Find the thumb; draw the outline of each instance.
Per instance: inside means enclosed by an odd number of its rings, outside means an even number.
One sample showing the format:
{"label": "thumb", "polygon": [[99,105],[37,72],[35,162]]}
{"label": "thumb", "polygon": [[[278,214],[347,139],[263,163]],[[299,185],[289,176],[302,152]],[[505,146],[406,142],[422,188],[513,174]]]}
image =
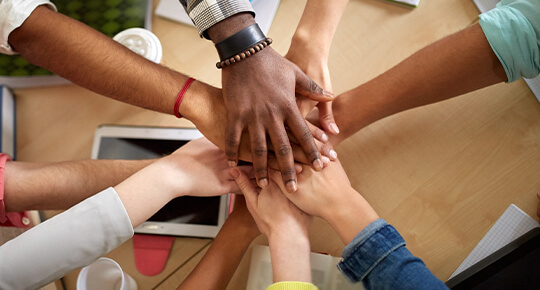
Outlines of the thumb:
{"label": "thumb", "polygon": [[229,169],[229,173],[235,180],[235,181],[240,189],[244,195],[246,202],[251,203],[256,203],[257,195],[256,189],[255,188],[251,181],[246,174],[241,170],[240,170],[236,167]]}
{"label": "thumb", "polygon": [[322,102],[332,101],[335,97],[333,93],[326,91],[320,87],[317,83],[308,77],[305,73],[298,69],[296,76],[296,92],[309,98],[315,101]]}

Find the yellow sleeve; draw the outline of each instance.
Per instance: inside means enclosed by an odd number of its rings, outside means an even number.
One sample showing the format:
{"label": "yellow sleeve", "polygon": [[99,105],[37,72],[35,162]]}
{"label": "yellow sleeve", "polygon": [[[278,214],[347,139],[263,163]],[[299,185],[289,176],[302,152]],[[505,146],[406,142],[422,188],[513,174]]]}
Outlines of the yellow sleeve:
{"label": "yellow sleeve", "polygon": [[266,289],[268,290],[318,290],[318,287],[313,284],[304,282],[288,281],[284,282],[281,282],[275,283],[271,285]]}

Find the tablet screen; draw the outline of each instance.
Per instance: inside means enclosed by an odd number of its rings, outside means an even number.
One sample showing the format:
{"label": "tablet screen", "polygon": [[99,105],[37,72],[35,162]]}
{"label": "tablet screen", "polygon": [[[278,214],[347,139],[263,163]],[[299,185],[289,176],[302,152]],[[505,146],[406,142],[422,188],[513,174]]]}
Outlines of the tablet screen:
{"label": "tablet screen", "polygon": [[[149,159],[159,158],[172,153],[177,149],[187,143],[187,140],[140,139],[135,138],[102,137],[99,147],[97,159],[122,159],[126,160]],[[220,201],[220,197],[192,197],[187,196],[174,199],[165,206],[147,221],[187,224],[210,225],[218,225]]]}

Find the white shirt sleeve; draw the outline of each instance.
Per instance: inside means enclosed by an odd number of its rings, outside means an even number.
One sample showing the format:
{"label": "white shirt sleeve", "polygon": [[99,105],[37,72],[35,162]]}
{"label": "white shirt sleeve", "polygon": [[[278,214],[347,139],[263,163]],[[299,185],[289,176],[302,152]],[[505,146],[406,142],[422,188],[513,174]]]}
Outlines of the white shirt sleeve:
{"label": "white shirt sleeve", "polygon": [[56,6],[48,0],[0,0],[0,53],[12,55],[16,53],[8,43],[8,38],[10,33],[17,28],[21,26],[34,10],[37,7],[41,5],[46,5],[51,9],[56,11]]}
{"label": "white shirt sleeve", "polygon": [[109,188],[83,201],[66,211],[38,225],[0,247],[0,289],[36,289],[56,280],[75,269],[88,265],[132,237],[134,233],[132,225],[128,215],[119,197],[113,188]]}

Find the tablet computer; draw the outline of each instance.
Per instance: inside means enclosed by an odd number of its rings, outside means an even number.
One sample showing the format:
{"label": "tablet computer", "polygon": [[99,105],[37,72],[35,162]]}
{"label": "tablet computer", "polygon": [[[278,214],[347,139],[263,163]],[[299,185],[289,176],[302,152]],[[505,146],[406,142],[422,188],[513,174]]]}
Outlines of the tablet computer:
{"label": "tablet computer", "polygon": [[[128,160],[160,158],[171,153],[191,140],[204,136],[197,129],[177,128],[151,127],[106,125],[101,125],[96,130],[92,150],[92,159],[124,159]],[[136,233],[182,236],[207,237],[215,237],[226,219],[228,212],[228,195],[213,197],[194,197],[184,196],[172,200],[153,216],[135,229]]]}
{"label": "tablet computer", "polygon": [[452,289],[540,289],[540,228],[537,227],[470,267],[446,282],[447,286]]}

